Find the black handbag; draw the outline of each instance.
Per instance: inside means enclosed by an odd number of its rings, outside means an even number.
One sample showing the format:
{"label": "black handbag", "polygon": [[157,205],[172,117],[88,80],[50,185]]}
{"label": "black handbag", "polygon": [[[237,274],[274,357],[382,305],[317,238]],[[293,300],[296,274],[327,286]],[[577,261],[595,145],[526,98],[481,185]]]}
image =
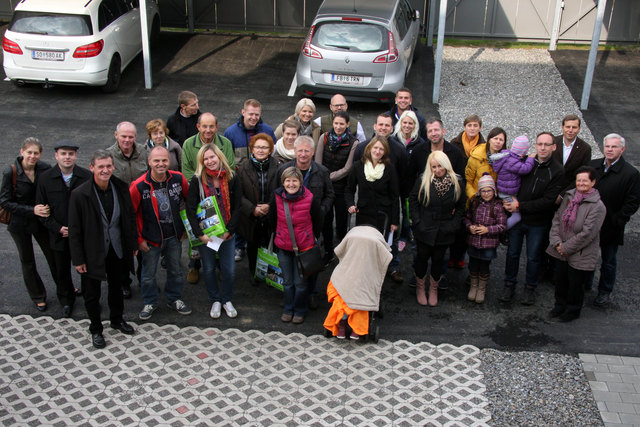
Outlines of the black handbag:
{"label": "black handbag", "polygon": [[321,271],[324,266],[322,254],[320,246],[316,242],[314,236],[314,245],[310,248],[302,252],[298,250],[289,209],[289,202],[285,200],[283,202],[285,215],[290,236],[295,256],[299,274],[304,278],[306,278]]}

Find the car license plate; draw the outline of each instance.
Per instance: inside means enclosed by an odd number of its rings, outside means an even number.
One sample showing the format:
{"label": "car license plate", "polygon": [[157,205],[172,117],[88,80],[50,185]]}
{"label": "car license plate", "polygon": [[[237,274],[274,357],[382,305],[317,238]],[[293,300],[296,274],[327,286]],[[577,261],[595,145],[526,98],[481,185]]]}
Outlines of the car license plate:
{"label": "car license plate", "polygon": [[362,76],[346,75],[332,74],[331,81],[335,83],[346,84],[344,85],[364,86],[364,77]]}
{"label": "car license plate", "polygon": [[58,61],[64,61],[64,52],[56,51],[33,50],[32,54],[32,58],[37,60]]}

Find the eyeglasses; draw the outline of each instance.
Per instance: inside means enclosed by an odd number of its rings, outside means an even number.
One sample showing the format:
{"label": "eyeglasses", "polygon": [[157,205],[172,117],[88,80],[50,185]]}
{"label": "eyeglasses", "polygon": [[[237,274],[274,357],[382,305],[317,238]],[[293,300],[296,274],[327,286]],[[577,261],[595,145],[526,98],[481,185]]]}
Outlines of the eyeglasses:
{"label": "eyeglasses", "polygon": [[346,104],[332,104],[332,106],[338,108],[342,108],[346,107]]}
{"label": "eyeglasses", "polygon": [[270,146],[254,146],[253,149],[256,150],[269,150],[270,148]]}

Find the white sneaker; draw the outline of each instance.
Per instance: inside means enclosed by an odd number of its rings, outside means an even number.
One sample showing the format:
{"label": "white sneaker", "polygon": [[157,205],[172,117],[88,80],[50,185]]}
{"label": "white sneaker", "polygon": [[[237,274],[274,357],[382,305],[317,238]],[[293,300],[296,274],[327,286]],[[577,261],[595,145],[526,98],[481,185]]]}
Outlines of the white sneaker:
{"label": "white sneaker", "polygon": [[219,302],[214,302],[212,305],[210,312],[210,316],[215,319],[219,318],[221,314],[221,303]]}
{"label": "white sneaker", "polygon": [[233,318],[234,318],[237,316],[237,312],[236,310],[230,301],[227,301],[223,306],[228,317]]}

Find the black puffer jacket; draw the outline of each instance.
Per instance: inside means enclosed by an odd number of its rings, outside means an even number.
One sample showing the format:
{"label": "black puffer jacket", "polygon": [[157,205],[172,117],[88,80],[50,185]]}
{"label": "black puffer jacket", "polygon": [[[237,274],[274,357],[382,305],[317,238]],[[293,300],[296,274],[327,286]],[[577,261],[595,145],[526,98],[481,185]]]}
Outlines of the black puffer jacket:
{"label": "black puffer jacket", "polygon": [[564,170],[561,164],[560,164],[552,158],[540,164],[536,156],[534,169],[528,174],[522,177],[520,189],[518,193],[519,209],[524,224],[536,226],[550,224],[555,211],[555,201],[562,188],[564,177]]}

